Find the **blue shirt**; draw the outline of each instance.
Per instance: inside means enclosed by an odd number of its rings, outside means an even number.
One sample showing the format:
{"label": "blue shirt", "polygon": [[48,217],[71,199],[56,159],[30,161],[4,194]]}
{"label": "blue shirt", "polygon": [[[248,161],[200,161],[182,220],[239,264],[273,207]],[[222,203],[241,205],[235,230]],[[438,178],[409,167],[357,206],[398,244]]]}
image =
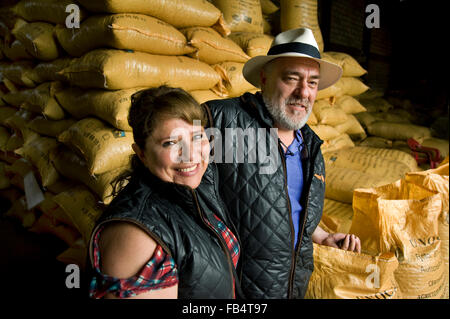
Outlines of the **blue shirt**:
{"label": "blue shirt", "polygon": [[292,218],[295,234],[295,239],[294,243],[297,244],[299,230],[300,216],[302,209],[300,202],[303,186],[303,173],[301,159],[301,151],[303,146],[303,142],[299,131],[295,131],[295,137],[292,143],[285,152],[288,192],[291,205]]}

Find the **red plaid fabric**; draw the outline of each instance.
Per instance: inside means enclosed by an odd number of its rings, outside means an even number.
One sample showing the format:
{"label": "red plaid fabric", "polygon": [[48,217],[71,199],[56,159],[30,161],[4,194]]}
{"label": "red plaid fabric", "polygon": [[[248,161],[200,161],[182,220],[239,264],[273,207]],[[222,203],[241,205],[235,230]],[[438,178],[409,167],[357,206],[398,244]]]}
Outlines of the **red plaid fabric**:
{"label": "red plaid fabric", "polygon": [[[166,288],[174,285],[178,283],[178,273],[176,265],[172,257],[165,253],[161,246],[157,246],[152,257],[142,269],[140,273],[128,279],[121,279],[103,274],[100,269],[100,254],[98,244],[100,232],[104,228],[100,228],[95,235],[93,244],[94,252],[94,266],[95,274],[90,283],[90,298],[103,298],[107,293],[111,293],[120,298],[125,298],[134,296],[141,293],[156,289]],[[216,215],[214,215],[216,220],[213,226],[209,221],[205,220],[219,235],[223,237],[231,256],[234,267],[236,268],[240,253],[239,243],[234,235]],[[233,289],[235,287],[233,281]]]}

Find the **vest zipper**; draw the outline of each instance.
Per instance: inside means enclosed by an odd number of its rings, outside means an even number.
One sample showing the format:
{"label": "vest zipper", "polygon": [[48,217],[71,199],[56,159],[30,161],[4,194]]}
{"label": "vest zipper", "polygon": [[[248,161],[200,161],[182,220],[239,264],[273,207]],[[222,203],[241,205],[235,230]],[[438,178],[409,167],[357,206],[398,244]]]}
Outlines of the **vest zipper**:
{"label": "vest zipper", "polygon": [[278,146],[283,165],[284,179],[284,185],[285,191],[288,201],[289,214],[289,218],[291,230],[291,240],[293,256],[291,260],[291,265],[288,286],[288,299],[291,299],[294,278],[295,270],[295,234],[292,217],[292,212],[289,195],[288,191],[287,178],[287,173],[286,162],[281,145],[278,142]]}
{"label": "vest zipper", "polygon": [[[214,233],[214,234],[219,240],[221,246],[224,251],[227,258],[229,269],[232,281],[232,286],[234,289],[234,277],[233,272],[231,267],[234,267],[231,258],[229,254],[229,250],[223,242],[223,238],[218,234],[217,233],[215,229],[207,223],[205,221],[206,218],[203,213],[200,206],[198,201],[197,196],[194,190],[191,190],[191,191],[193,195],[196,206],[202,221],[204,225]],[[235,293],[233,288],[232,294],[234,298],[236,298]]]}

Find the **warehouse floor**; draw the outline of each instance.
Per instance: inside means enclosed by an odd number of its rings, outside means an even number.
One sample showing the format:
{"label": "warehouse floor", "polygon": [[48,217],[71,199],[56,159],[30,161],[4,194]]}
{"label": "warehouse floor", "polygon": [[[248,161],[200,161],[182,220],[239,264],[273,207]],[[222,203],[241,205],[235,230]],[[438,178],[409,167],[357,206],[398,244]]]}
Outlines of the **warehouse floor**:
{"label": "warehouse floor", "polygon": [[[85,296],[85,290],[79,289],[68,289],[65,285],[66,273],[64,264],[56,260],[56,256],[67,249],[67,245],[55,236],[32,233],[23,228],[18,221],[0,215],[0,261],[0,271],[2,284],[1,297],[11,298],[24,297],[27,299],[36,300],[49,299],[54,300],[82,298]],[[1,206],[2,214],[8,203],[2,201]]]}

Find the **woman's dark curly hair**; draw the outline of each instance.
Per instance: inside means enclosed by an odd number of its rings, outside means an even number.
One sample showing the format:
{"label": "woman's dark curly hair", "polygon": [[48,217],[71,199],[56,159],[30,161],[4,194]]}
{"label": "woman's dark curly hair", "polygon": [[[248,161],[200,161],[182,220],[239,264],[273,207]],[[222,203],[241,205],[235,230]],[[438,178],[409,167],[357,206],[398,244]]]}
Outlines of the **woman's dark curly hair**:
{"label": "woman's dark curly hair", "polygon": [[[131,105],[128,117],[128,122],[132,129],[134,141],[141,150],[145,150],[147,138],[152,134],[159,124],[169,119],[181,119],[191,124],[196,120],[200,120],[202,126],[206,126],[207,118],[204,110],[194,98],[187,92],[179,88],[174,88],[163,85],[159,87],[146,89],[134,93],[131,97]],[[127,183],[134,174],[139,174],[144,170],[148,170],[135,153],[131,159],[131,168],[119,176],[112,182],[113,190],[112,196],[116,196]]]}

